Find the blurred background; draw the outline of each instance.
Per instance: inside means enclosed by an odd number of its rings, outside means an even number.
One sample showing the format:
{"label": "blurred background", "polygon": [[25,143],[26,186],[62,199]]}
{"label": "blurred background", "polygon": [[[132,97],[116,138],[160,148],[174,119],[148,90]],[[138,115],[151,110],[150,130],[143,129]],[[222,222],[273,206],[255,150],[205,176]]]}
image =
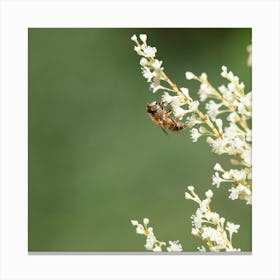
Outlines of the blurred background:
{"label": "blurred background", "polygon": [[[220,75],[221,66],[225,65],[244,81],[247,91],[251,91],[251,69],[246,66],[247,55],[246,46],[251,43],[251,29],[72,29],[30,28],[28,32],[28,141],[28,245],[29,251],[144,251],[145,237],[136,234],[129,220],[148,217],[158,239],[164,241],[179,239],[185,251],[195,251],[203,244],[200,239],[191,235],[191,216],[197,208],[196,203],[183,199],[187,185],[194,185],[199,195],[204,196],[204,192],[212,187],[213,166],[217,161],[226,167],[230,167],[229,158],[213,154],[203,138],[196,143],[191,142],[188,131],[184,132],[188,137],[172,134],[168,137],[152,123],[145,111],[146,103],[160,99],[160,93],[150,93],[148,84],[141,74],[138,55],[133,51],[133,43],[129,38],[134,34],[147,33],[148,43],[158,49],[157,55],[170,78],[180,87],[189,87],[192,98],[196,98],[199,84],[185,79],[185,72],[190,71],[197,74],[206,72],[211,83],[216,87],[225,82]],[[241,225],[239,233],[233,237],[233,243],[244,251],[251,251],[251,207],[238,200],[231,201],[227,198],[229,194],[226,186],[214,190],[212,209],[230,221]]]}

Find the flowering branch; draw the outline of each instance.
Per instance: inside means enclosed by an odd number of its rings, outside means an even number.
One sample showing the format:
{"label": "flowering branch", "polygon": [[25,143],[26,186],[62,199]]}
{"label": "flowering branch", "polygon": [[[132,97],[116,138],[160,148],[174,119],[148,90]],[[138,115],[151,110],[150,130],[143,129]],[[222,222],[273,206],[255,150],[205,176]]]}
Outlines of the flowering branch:
{"label": "flowering branch", "polygon": [[[136,45],[134,48],[138,55],[142,57],[140,63],[143,75],[151,85],[150,86],[154,93],[161,89],[173,92],[177,94],[180,98],[181,106],[185,105],[189,105],[189,110],[184,110],[178,106],[173,106],[174,113],[175,119],[182,119],[184,115],[190,112],[194,113],[199,117],[201,121],[207,124],[212,131],[214,136],[218,138],[222,137],[220,133],[206,115],[203,114],[198,108],[199,102],[197,101],[193,102],[188,93],[188,89],[184,88],[179,89],[176,84],[172,82],[165,72],[163,66],[161,68],[162,62],[155,58],[157,50],[155,47],[151,47],[147,45],[147,37],[145,34],[141,34],[140,37],[142,44],[140,44],[135,34],[130,39],[136,43]],[[171,87],[169,88],[165,87],[160,84],[161,80],[165,81]]]}
{"label": "flowering branch", "polygon": [[[233,200],[238,199],[245,200],[248,205],[252,203],[252,176],[251,153],[252,133],[249,125],[252,117],[251,92],[246,93],[244,83],[239,81],[239,77],[228,71],[227,66],[222,66],[221,76],[227,80],[227,85],[222,85],[216,89],[209,83],[206,72],[197,77],[191,72],[186,72],[186,79],[200,81],[200,87],[198,94],[200,101],[191,99],[188,88],[179,88],[165,73],[161,61],[156,58],[157,48],[147,45],[147,34],[139,35],[140,42],[135,34],[130,38],[137,45],[133,48],[141,58],[140,63],[143,76],[148,82],[153,93],[161,91],[161,103],[152,102],[149,106],[155,106],[156,110],[160,110],[157,116],[164,116],[172,126],[182,129],[186,127],[190,128],[192,142],[197,142],[200,137],[205,137],[213,152],[219,155],[226,154],[230,156],[231,164],[242,168],[224,169],[219,163],[215,163],[212,179],[212,185],[219,188],[221,184],[230,184],[229,193],[229,199]],[[213,193],[210,189],[206,194],[206,199],[201,200],[194,191],[194,187],[190,186],[185,194],[185,198],[196,202],[200,205],[195,214],[191,216],[193,226],[192,233],[202,239],[211,251],[240,251],[232,246],[232,234],[237,232],[240,226],[227,222],[224,229],[225,219],[210,209],[210,204]],[[160,251],[166,244],[157,240],[154,235],[152,228],[146,226],[149,221],[146,217],[143,221],[144,225],[140,224],[136,221],[132,221],[138,234],[144,234],[147,238],[145,246],[147,250]],[[172,247],[181,249],[181,245],[177,241],[169,242],[168,252]],[[206,114],[203,114],[198,108],[201,102],[205,102]],[[248,65],[251,65],[251,45],[246,49],[249,53]],[[227,114],[223,120],[218,116]],[[199,251],[205,251],[205,247],[200,247]],[[154,115],[151,119],[157,124]],[[149,109],[148,113],[156,112]],[[180,120],[179,126],[177,120]]]}
{"label": "flowering branch", "polygon": [[[132,225],[137,227],[136,228],[136,233],[141,235],[145,235],[146,237],[146,243],[144,246],[148,251],[161,252],[166,245],[166,243],[161,241],[157,240],[152,227],[148,227],[149,222],[149,218],[144,218],[143,221],[143,225],[137,222],[139,221],[135,220],[131,220]],[[178,240],[176,241],[169,241],[169,246],[167,247],[167,251],[170,252],[178,252],[182,251],[182,247]]]}
{"label": "flowering branch", "polygon": [[[210,251],[214,252],[221,251],[241,251],[233,247],[232,242],[232,234],[237,233],[240,226],[229,222],[228,221],[224,230],[225,218],[219,216],[219,214],[211,211],[210,207],[211,199],[213,196],[213,192],[209,189],[205,194],[207,199],[201,200],[195,192],[193,186],[189,186],[187,191],[190,191],[185,193],[185,199],[192,200],[198,204],[199,208],[197,209],[195,214],[191,216],[193,228],[192,229],[192,234],[201,238],[205,242],[208,247]],[[200,251],[206,251],[205,247],[201,247],[203,248],[199,248]]]}
{"label": "flowering branch", "polygon": [[[236,111],[235,108],[237,105],[240,113],[244,113],[244,104],[251,110],[250,104],[251,95],[247,95],[247,99],[245,102],[240,102],[236,105],[236,99],[234,99],[233,93],[240,99],[244,98],[244,87],[245,87],[243,82],[239,83],[239,78],[231,72],[227,72],[227,67],[222,65],[222,71],[221,76],[229,80],[230,82],[228,87],[220,86],[218,91],[208,82],[206,73],[202,73],[200,77],[197,76],[190,72],[186,72],[186,76],[187,80],[198,80],[201,84],[200,89],[198,93],[201,101],[205,101],[207,98],[211,98],[219,100],[222,104],[217,104],[212,100],[206,107],[209,115],[212,120],[215,120],[217,115],[222,113],[231,112],[232,114],[231,118],[234,118],[237,123],[246,131],[250,130],[249,129],[246,120],[250,116],[251,118],[251,111],[247,113],[246,111],[247,115],[240,117]],[[218,110],[222,105],[229,109],[220,111]]]}

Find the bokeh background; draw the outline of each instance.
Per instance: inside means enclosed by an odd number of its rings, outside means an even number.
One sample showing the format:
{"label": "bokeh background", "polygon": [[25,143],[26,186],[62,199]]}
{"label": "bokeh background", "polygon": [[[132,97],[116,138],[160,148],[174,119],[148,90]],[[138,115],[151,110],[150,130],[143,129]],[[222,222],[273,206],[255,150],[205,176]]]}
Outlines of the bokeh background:
{"label": "bokeh background", "polygon": [[[222,65],[226,65],[245,83],[247,90],[251,90],[251,69],[246,66],[247,57],[246,46],[251,43],[251,29],[94,29],[29,28],[28,33],[28,126],[28,245],[29,251],[84,251],[105,252],[120,251],[124,252],[144,251],[145,238],[136,234],[129,220],[134,219],[141,221],[143,217],[149,217],[159,240],[180,240],[185,251],[197,251],[197,247],[202,245],[201,240],[191,235],[191,216],[197,208],[196,203],[183,199],[187,185],[194,185],[201,196],[211,187],[213,167],[217,161],[229,167],[229,158],[213,154],[203,138],[193,144],[189,138],[172,134],[168,137],[152,123],[145,111],[146,103],[160,99],[160,95],[149,92],[149,86],[141,74],[138,56],[133,50],[132,34],[147,33],[149,45],[158,47],[157,55],[171,79],[180,87],[188,87],[194,99],[199,86],[195,81],[186,81],[184,73],[190,71],[199,74],[205,71],[214,86],[220,86],[224,81],[220,75]],[[251,207],[240,201],[231,201],[227,198],[229,194],[226,187],[214,189],[215,193],[211,208],[230,221],[242,225],[233,242],[244,251],[251,251]]]}

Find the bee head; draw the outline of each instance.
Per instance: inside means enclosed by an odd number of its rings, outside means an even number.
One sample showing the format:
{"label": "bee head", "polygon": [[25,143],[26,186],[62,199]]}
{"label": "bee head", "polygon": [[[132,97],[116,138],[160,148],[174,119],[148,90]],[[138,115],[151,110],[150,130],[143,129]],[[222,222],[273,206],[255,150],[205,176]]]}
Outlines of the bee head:
{"label": "bee head", "polygon": [[152,114],[156,112],[161,108],[159,104],[155,101],[151,103],[149,103],[147,104],[146,109],[147,113],[148,113]]}

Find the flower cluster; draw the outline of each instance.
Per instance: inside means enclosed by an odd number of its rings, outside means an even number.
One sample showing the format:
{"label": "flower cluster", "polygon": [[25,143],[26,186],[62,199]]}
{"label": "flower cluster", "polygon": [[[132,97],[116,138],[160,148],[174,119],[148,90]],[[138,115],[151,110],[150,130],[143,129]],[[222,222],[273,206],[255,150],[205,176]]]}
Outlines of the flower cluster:
{"label": "flower cluster", "polygon": [[[222,85],[216,90],[208,81],[205,72],[198,77],[191,72],[187,72],[186,76],[188,80],[192,79],[197,80],[201,83],[200,88],[198,93],[202,102],[210,99],[205,106],[207,112],[207,116],[214,122],[219,132],[221,137],[212,137],[206,129],[201,126],[197,129],[193,128],[191,131],[191,136],[194,142],[202,135],[207,136],[207,141],[211,146],[213,152],[220,155],[225,154],[236,157],[239,161],[239,163],[249,169],[251,168],[251,140],[252,132],[247,123],[251,120],[252,115],[251,98],[251,92],[244,94],[244,83],[239,81],[239,77],[235,76],[231,71],[228,72],[227,67],[222,66],[221,76],[228,80],[227,86]],[[222,119],[217,117],[226,114],[227,126]],[[198,123],[190,122],[188,127],[193,127]],[[189,119],[194,119],[194,115]]]}
{"label": "flower cluster", "polygon": [[[206,141],[211,145],[213,152],[220,155],[225,154],[235,157],[231,162],[244,167],[239,170],[235,169],[225,170],[217,163],[214,168],[216,172],[213,176],[213,185],[219,187],[222,182],[234,182],[231,185],[229,198],[233,200],[238,199],[245,200],[247,204],[251,204],[251,152],[252,132],[248,125],[252,117],[251,96],[251,92],[244,94],[245,85],[239,81],[239,77],[236,76],[224,66],[222,66],[221,76],[229,81],[227,85],[221,85],[217,90],[208,82],[206,73],[201,74],[199,78],[191,72],[187,72],[186,76],[188,80],[192,79],[197,80],[201,83],[200,88],[198,93],[202,102],[210,99],[205,106],[208,116],[216,125],[221,136],[219,139],[208,135],[207,132],[203,134],[203,126],[198,129],[193,128],[191,132],[191,136],[194,142],[202,135],[207,135]],[[223,119],[217,117],[223,114],[226,114],[227,125],[224,125]],[[188,125],[191,127],[195,125]]]}
{"label": "flower cluster", "polygon": [[[207,116],[214,122],[219,132],[221,137],[217,137],[215,138],[208,136],[207,141],[212,147],[214,152],[218,154],[227,154],[237,156],[244,160],[245,157],[247,164],[251,164],[250,158],[248,158],[247,151],[251,149],[251,131],[248,126],[247,122],[251,120],[252,115],[251,100],[251,92],[245,94],[244,91],[245,86],[244,86],[243,82],[239,82],[239,77],[235,76],[231,71],[228,72],[226,66],[222,66],[221,76],[229,81],[228,82],[227,86],[222,85],[216,90],[208,81],[206,73],[202,73],[199,77],[190,72],[186,72],[186,78],[189,80],[196,80],[200,82],[200,88],[198,92],[201,101],[204,102],[208,99],[210,99],[205,106],[207,112]],[[227,113],[225,120],[230,124],[228,126],[224,126],[222,118],[217,117]],[[196,123],[191,122],[188,127],[193,127]],[[202,133],[200,134],[208,135],[208,134]]]}
{"label": "flower cluster", "polygon": [[143,77],[144,76],[150,84],[151,89],[155,92],[160,89],[164,89],[165,88],[160,85],[161,78],[162,80],[161,73],[164,69],[160,66],[162,65],[162,61],[155,59],[155,57],[157,50],[155,47],[148,46],[146,41],[147,39],[147,35],[141,33],[140,37],[142,44],[139,43],[135,34],[130,38],[137,44],[134,48],[138,55],[142,56],[142,59],[140,61]]}
{"label": "flower cluster", "polygon": [[[136,228],[136,233],[141,235],[145,235],[146,237],[146,242],[145,246],[146,250],[150,251],[159,252],[163,251],[163,247],[166,246],[166,242],[159,241],[157,240],[152,227],[148,227],[149,221],[148,217],[143,219],[143,224],[141,224],[136,220],[131,220],[132,225],[137,227]],[[183,250],[181,245],[178,240],[176,241],[169,241],[169,246],[166,248],[168,252],[179,252]]]}
{"label": "flower cluster", "polygon": [[[226,222],[226,228],[224,228],[225,222],[225,218],[221,217],[218,213],[211,211],[210,207],[211,199],[213,196],[213,192],[209,189],[205,194],[207,199],[201,200],[199,196],[195,193],[193,185],[188,187],[188,192],[185,193],[185,198],[191,200],[195,201],[199,206],[194,215],[191,216],[193,228],[192,229],[192,234],[201,238],[205,242],[208,247],[210,251],[214,252],[221,251],[241,251],[233,247],[232,242],[232,237],[233,233],[237,233],[240,226],[230,222]],[[205,247],[203,247],[198,249],[201,251],[206,251]]]}
{"label": "flower cluster", "polygon": [[247,168],[240,169],[240,170],[236,169],[224,170],[218,162],[214,167],[215,173],[212,177],[212,185],[216,185],[217,188],[219,188],[221,183],[225,182],[229,182],[232,186],[229,190],[230,194],[229,197],[231,200],[235,200],[239,198],[239,199],[244,200],[248,203],[246,204],[250,204],[252,203],[252,199],[251,184],[252,178],[251,169]]}
{"label": "flower cluster", "polygon": [[[232,157],[232,162],[244,167],[239,171],[247,174],[246,180],[241,183],[233,179],[233,184],[230,189],[230,199],[242,199],[249,203],[251,202],[251,140],[252,133],[248,124],[252,118],[251,97],[251,92],[246,94],[244,83],[225,66],[222,66],[221,76],[226,79],[228,84],[219,86],[217,90],[210,84],[206,73],[197,76],[191,72],[186,72],[186,80],[197,80],[201,84],[198,93],[200,101],[191,99],[188,88],[179,88],[168,78],[162,66],[162,62],[156,58],[157,48],[147,45],[147,35],[141,34],[139,37],[142,42],[139,42],[137,36],[133,35],[131,39],[136,43],[134,50],[141,56],[140,63],[143,75],[147,80],[153,92],[162,91],[161,104],[171,112],[175,120],[184,120],[186,124],[190,129],[190,134],[192,142],[197,142],[199,138],[204,136],[207,142],[211,147],[213,152],[219,155],[226,154]],[[225,172],[222,168],[220,171],[224,173],[221,178],[217,172],[212,178],[220,178],[220,183],[233,178],[228,178],[228,173],[236,173],[236,168]],[[206,115],[202,113],[199,109],[200,102],[205,102]],[[213,179],[213,185],[218,185]]]}
{"label": "flower cluster", "polygon": [[[251,129],[252,107],[252,92],[246,92],[244,83],[232,72],[226,66],[222,66],[220,75],[225,79],[225,83],[216,88],[211,85],[206,74],[196,75],[188,70],[185,74],[187,81],[194,80],[199,82],[198,100],[194,100],[189,94],[189,90],[185,87],[178,88],[171,80],[164,71],[163,62],[156,58],[157,48],[147,45],[147,35],[141,34],[138,38],[135,34],[131,38],[135,45],[134,49],[141,58],[140,65],[143,75],[149,84],[153,93],[161,92],[160,103],[164,110],[168,111],[173,120],[183,122],[190,130],[191,141],[195,142],[204,137],[214,153],[219,155],[228,154],[231,163],[236,168],[225,169],[218,162],[214,167],[214,173],[212,177],[212,185],[219,188],[221,184],[229,185],[229,199],[233,200],[240,199],[250,205],[252,201],[252,168],[251,155],[252,133]],[[191,199],[198,203],[199,207],[192,217],[193,227],[192,233],[205,241],[210,251],[239,251],[232,246],[232,234],[237,233],[239,226],[227,221],[224,229],[225,219],[218,214],[210,210],[210,204],[213,194],[210,189],[206,194],[206,200],[201,200],[195,192],[193,187],[188,187],[189,191],[185,195],[186,199]],[[145,246],[147,250],[157,250],[166,244],[156,240],[152,231],[133,220],[134,225],[138,227],[138,233],[147,235],[147,242]],[[246,49],[249,53],[248,65],[251,66],[251,45]],[[178,249],[178,242],[171,242],[168,251],[174,247]],[[205,104],[204,113],[199,108],[203,102]],[[205,247],[201,246],[198,251],[206,251]]]}

